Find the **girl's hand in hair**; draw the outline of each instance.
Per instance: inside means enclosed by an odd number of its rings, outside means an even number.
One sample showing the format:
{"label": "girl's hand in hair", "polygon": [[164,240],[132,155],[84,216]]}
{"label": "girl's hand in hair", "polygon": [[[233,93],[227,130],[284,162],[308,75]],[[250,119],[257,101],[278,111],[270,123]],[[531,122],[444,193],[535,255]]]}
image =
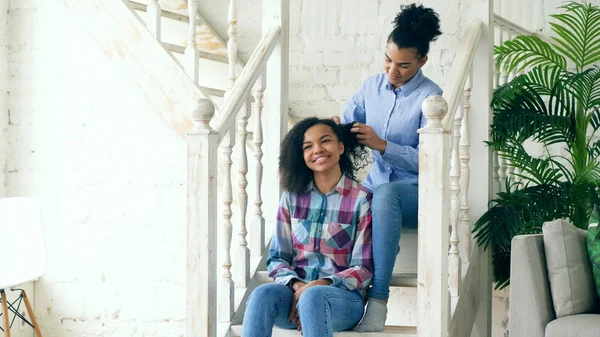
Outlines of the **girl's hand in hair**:
{"label": "girl's hand in hair", "polygon": [[382,155],[385,153],[387,142],[383,139],[379,137],[373,129],[373,128],[368,125],[356,122],[352,127],[351,132],[356,134],[357,139],[359,143],[368,147],[374,150],[380,151]]}
{"label": "girl's hand in hair", "polygon": [[341,122],[341,120],[339,116],[335,115],[330,118],[337,124],[340,124]]}

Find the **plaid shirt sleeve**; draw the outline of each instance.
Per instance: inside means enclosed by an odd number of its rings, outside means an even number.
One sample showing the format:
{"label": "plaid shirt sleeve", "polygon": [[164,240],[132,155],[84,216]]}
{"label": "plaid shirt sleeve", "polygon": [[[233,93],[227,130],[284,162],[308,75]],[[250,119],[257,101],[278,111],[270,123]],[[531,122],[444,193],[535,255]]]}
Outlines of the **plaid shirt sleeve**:
{"label": "plaid shirt sleeve", "polygon": [[372,248],[371,228],[372,223],[371,204],[372,195],[370,192],[360,206],[360,212],[358,220],[356,237],[348,268],[327,278],[333,280],[333,286],[349,290],[360,290],[366,288],[369,284],[373,275]]}
{"label": "plaid shirt sleeve", "polygon": [[290,208],[290,192],[284,191],[279,206],[276,219],[275,233],[272,237],[266,264],[270,277],[274,278],[276,282],[287,286],[292,279],[300,279],[292,266],[293,256],[293,245],[291,231]]}

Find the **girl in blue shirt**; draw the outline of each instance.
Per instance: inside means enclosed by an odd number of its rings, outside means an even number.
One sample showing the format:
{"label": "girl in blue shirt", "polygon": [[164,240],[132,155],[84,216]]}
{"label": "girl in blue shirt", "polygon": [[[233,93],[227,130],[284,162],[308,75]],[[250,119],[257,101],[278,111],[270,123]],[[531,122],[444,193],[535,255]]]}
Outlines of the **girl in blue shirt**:
{"label": "girl in blue shirt", "polygon": [[[421,71],[428,59],[429,44],[441,34],[438,15],[433,9],[412,4],[404,7],[394,20],[395,27],[389,36],[384,56],[384,72],[367,79],[349,102],[340,121],[346,123],[356,121],[351,131],[356,134],[360,143],[372,149],[373,166],[363,185],[373,191],[372,211],[373,215],[373,246],[374,274],[366,313],[357,330],[362,331],[382,331],[386,320],[390,284],[396,256],[399,251],[399,242],[403,225],[416,228],[418,205],[418,130],[427,123],[420,109],[425,98],[432,95],[441,95],[442,90]],[[333,120],[340,122],[336,115]]]}

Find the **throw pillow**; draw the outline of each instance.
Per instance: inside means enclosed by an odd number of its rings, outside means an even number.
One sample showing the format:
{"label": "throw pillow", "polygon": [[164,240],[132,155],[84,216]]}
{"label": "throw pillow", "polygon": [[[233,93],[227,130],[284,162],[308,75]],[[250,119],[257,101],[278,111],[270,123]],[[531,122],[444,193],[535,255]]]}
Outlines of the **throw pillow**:
{"label": "throw pillow", "polygon": [[568,219],[558,219],[545,223],[542,227],[549,281],[553,303],[557,318],[585,313],[594,313],[597,305],[596,292],[586,245],[587,232],[572,225]]}

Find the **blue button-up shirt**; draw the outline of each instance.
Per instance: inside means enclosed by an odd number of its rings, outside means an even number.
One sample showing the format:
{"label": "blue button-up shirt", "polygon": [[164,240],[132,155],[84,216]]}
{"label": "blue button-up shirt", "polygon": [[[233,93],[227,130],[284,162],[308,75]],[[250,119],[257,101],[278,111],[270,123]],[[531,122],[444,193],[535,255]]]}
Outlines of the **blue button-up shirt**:
{"label": "blue button-up shirt", "polygon": [[422,102],[429,96],[442,94],[441,88],[428,78],[419,70],[411,80],[401,87],[395,89],[388,81],[385,73],[381,73],[367,79],[349,102],[343,114],[342,123],[348,123],[353,121],[366,124],[372,127],[379,137],[387,141],[386,149],[383,155],[378,151],[372,151],[372,158],[373,162],[371,170],[362,185],[372,191],[379,185],[393,181],[400,181],[407,184],[418,184],[418,146],[419,138],[417,130],[426,124],[426,120],[421,110]]}

